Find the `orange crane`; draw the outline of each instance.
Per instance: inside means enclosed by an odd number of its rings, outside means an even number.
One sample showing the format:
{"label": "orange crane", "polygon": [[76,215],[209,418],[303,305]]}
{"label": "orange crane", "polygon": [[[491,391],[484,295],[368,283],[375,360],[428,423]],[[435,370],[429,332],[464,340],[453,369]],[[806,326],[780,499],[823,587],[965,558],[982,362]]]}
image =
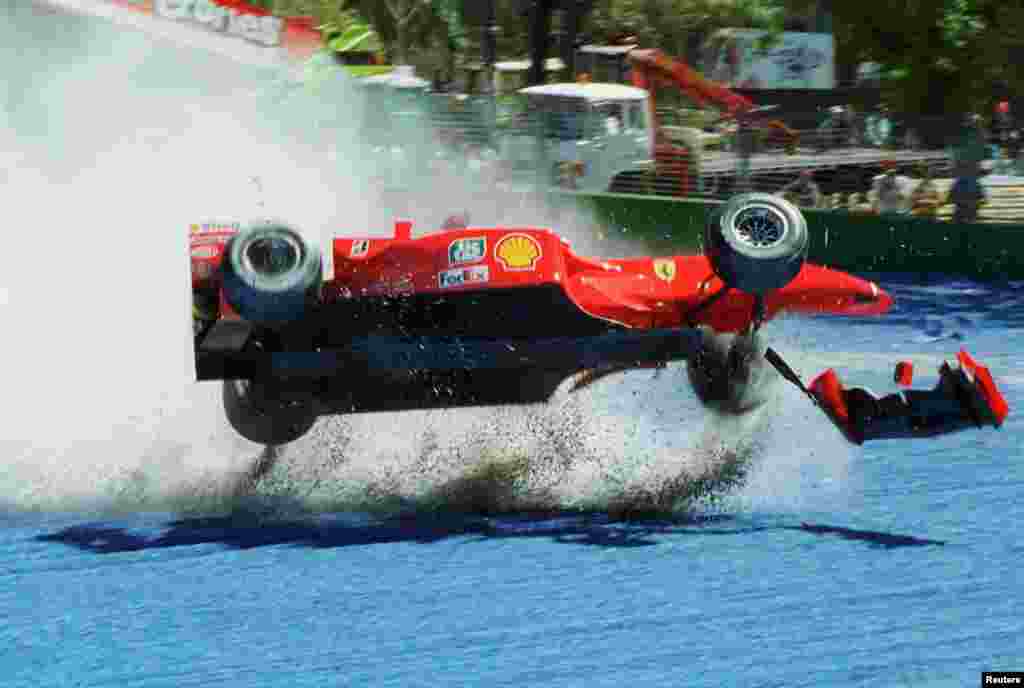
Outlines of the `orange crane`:
{"label": "orange crane", "polygon": [[[634,85],[647,91],[651,113],[656,113],[656,88],[660,86],[677,87],[702,106],[713,105],[724,111],[723,119],[733,119],[742,124],[754,125],[758,109],[752,101],[721,84],[706,78],[684,62],[675,59],[656,49],[635,49],[628,52],[626,57],[631,63],[632,81]],[[680,179],[680,196],[691,192],[688,170],[688,155],[685,148],[671,144],[655,121],[655,158],[658,168]],[[777,136],[789,151],[795,147],[798,134],[775,118],[763,124],[771,134]]]}
{"label": "orange crane", "polygon": [[651,103],[653,108],[655,87],[665,85],[674,85],[689,95],[701,105],[714,104],[733,116],[754,109],[754,103],[745,97],[734,92],[724,86],[706,78],[688,65],[667,55],[656,49],[634,49],[628,53],[627,58],[631,63],[633,84],[648,91],[651,95]]}

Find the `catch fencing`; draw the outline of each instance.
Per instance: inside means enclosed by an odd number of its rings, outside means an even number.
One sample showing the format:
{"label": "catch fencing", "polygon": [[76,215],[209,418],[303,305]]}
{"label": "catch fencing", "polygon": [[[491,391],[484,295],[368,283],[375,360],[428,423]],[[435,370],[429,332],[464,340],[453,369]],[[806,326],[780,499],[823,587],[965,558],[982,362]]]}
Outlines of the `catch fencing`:
{"label": "catch fencing", "polygon": [[[886,112],[769,112],[742,128],[714,112],[684,107],[658,109],[655,126],[635,118],[627,106],[570,100],[543,103],[516,95],[492,97],[419,92],[413,95],[368,96],[365,140],[394,159],[396,145],[403,151],[400,164],[409,173],[443,165],[467,170],[467,183],[506,189],[550,189],[723,199],[739,191],[754,190],[783,195],[802,207],[855,213],[911,215],[951,221],[962,196],[977,190],[978,211],[969,217],[970,221],[1024,223],[1024,163],[1013,138],[993,143],[985,133],[946,119],[902,122]],[[417,174],[406,174],[404,184],[416,184]]]}

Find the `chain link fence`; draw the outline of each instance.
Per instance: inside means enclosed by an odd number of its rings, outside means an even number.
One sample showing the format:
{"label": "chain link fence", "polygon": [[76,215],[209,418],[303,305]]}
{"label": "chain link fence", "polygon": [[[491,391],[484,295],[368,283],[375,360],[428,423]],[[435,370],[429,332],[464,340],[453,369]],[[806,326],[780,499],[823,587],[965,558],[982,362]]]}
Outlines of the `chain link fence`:
{"label": "chain link fence", "polygon": [[[968,142],[964,124],[946,117],[903,121],[884,111],[862,112],[833,108],[815,111],[768,111],[742,127],[710,110],[681,107],[663,108],[649,114],[647,100],[609,89],[605,99],[598,88],[585,93],[582,86],[543,87],[536,93],[493,97],[419,93],[414,97],[389,96],[389,104],[369,103],[365,139],[377,152],[382,183],[409,188],[438,173],[461,175],[467,185],[501,191],[558,189],[715,199],[725,199],[739,191],[754,190],[783,195],[802,207],[866,214],[900,214],[947,220],[1024,223],[1024,158],[1012,140],[989,146],[980,133]],[[957,214],[958,203],[976,204],[966,216]]]}

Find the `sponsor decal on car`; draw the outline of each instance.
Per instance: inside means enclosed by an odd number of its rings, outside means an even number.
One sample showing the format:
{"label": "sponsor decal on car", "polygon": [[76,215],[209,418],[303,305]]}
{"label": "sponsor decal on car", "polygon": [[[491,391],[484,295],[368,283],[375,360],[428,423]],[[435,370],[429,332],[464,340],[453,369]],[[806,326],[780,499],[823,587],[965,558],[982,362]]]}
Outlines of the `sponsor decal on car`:
{"label": "sponsor decal on car", "polygon": [[359,239],[353,241],[350,252],[350,257],[363,257],[367,255],[369,250],[370,240],[366,239]]}
{"label": "sponsor decal on car", "polygon": [[221,250],[218,246],[210,244],[206,244],[191,247],[191,257],[198,259],[208,259],[216,257]]}
{"label": "sponsor decal on car", "polygon": [[206,234],[228,232],[238,232],[241,228],[241,223],[237,222],[207,222],[203,223],[194,223],[190,224],[190,234]]}
{"label": "sponsor decal on car", "polygon": [[207,236],[199,235],[194,235],[190,240],[190,246],[194,248],[202,246],[225,246],[231,237],[224,234],[212,234]]}
{"label": "sponsor decal on car", "polygon": [[672,259],[655,259],[653,262],[653,271],[658,278],[671,283],[676,277],[676,262]]}
{"label": "sponsor decal on car", "polygon": [[530,235],[517,233],[505,235],[495,246],[495,257],[506,271],[534,271],[542,255],[541,247],[538,241]]}
{"label": "sponsor decal on car", "polygon": [[485,283],[489,281],[489,268],[485,265],[477,265],[468,267],[449,269],[438,274],[440,288],[446,288],[474,284]]}
{"label": "sponsor decal on car", "polygon": [[448,261],[449,265],[456,265],[477,262],[484,259],[486,252],[486,237],[473,237],[471,238],[464,238],[453,241],[449,246],[448,251]]}

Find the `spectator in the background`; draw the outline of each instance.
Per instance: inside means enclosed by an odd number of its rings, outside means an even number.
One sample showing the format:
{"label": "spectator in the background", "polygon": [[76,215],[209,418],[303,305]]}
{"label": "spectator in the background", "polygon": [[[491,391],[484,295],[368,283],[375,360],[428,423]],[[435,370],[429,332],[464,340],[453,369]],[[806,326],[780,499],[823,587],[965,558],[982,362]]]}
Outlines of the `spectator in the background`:
{"label": "spectator in the background", "polygon": [[896,176],[896,164],[892,161],[884,161],[882,165],[883,175],[875,181],[875,205],[879,214],[904,213],[907,208],[907,198]]}
{"label": "spectator in the background", "polygon": [[1001,100],[996,104],[992,128],[996,144],[1005,149],[1009,142],[1010,133],[1013,127],[1012,118],[1010,112],[1010,103],[1006,100]]}
{"label": "spectator in the background", "polygon": [[1007,157],[1011,164],[1015,169],[1019,169],[1021,160],[1021,150],[1024,143],[1022,140],[1021,131],[1014,126],[1010,131],[1007,137],[1006,150]]}
{"label": "spectator in the background", "polygon": [[986,156],[985,138],[980,126],[980,118],[972,114],[968,119],[962,135],[954,150],[954,174],[955,180],[949,194],[949,199],[955,206],[953,223],[970,223],[977,222],[980,208],[987,200],[986,194],[979,181],[982,171],[982,163]]}
{"label": "spectator in the background", "polygon": [[921,182],[917,186],[911,193],[910,198],[912,215],[932,218],[936,217],[939,207],[944,204],[945,198],[935,185],[928,165],[922,164],[918,171],[922,178]]}
{"label": "spectator in the background", "polygon": [[871,204],[863,193],[855,192],[850,195],[848,201],[847,210],[852,213],[867,214],[872,214],[874,211]]}
{"label": "spectator in the background", "polygon": [[980,208],[987,200],[987,195],[979,182],[976,174],[966,174],[956,178],[950,191],[949,198],[955,206],[952,222],[957,223],[973,223],[978,221]]}
{"label": "spectator in the background", "polygon": [[796,179],[785,185],[779,192],[782,197],[801,207],[812,208],[821,208],[823,203],[823,196],[818,185],[813,180],[813,176],[811,170],[802,170]]}
{"label": "spectator in the background", "polygon": [[1002,149],[1003,154],[1012,168],[1017,164],[1024,141],[1012,113],[1009,100],[1002,100],[996,104],[993,120],[993,129],[997,137],[997,143]]}

